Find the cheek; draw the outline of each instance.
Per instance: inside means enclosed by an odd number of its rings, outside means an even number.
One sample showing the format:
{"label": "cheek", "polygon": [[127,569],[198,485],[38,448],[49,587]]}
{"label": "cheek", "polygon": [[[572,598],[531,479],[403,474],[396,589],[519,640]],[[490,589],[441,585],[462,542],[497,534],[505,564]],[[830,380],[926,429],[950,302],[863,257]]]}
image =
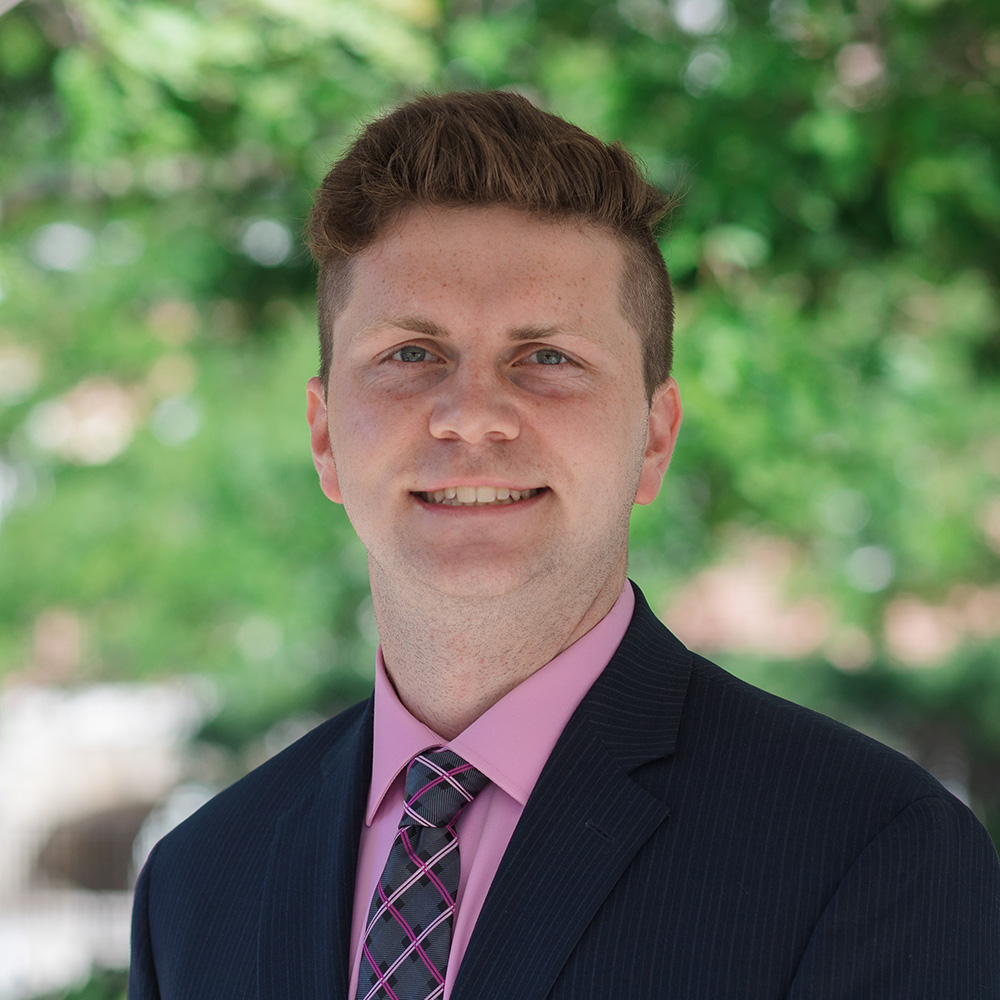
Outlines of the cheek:
{"label": "cheek", "polygon": [[338,394],[336,403],[331,410],[331,432],[337,451],[353,454],[361,452],[362,456],[385,449],[388,443],[396,434],[392,427],[393,423],[400,419],[399,406],[387,394],[379,392],[358,393],[348,390]]}
{"label": "cheek", "polygon": [[625,404],[607,411],[600,425],[600,440],[594,442],[594,450],[600,449],[604,460],[595,457],[595,462],[603,465],[607,479],[604,485],[606,493],[631,505],[637,492],[647,442],[648,422],[644,413],[633,413]]}
{"label": "cheek", "polygon": [[628,407],[619,402],[615,405],[601,401],[594,401],[585,406],[563,411],[553,429],[553,440],[557,441],[557,447],[574,477],[588,482],[589,488],[598,490],[606,496],[617,495],[634,476],[636,467],[645,448],[645,428],[640,430]]}

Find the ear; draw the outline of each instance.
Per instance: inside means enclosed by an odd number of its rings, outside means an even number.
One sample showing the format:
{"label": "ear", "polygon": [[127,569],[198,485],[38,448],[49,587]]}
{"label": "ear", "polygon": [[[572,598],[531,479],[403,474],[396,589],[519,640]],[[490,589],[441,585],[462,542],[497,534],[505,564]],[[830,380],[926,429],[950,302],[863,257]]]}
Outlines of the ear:
{"label": "ear", "polygon": [[321,489],[330,500],[339,503],[343,503],[330,440],[329,420],[323,384],[318,377],[312,377],[307,384],[307,418],[310,428],[312,456],[320,481]]}
{"label": "ear", "polygon": [[669,465],[682,420],[682,408],[677,384],[672,377],[656,389],[650,408],[646,449],[635,502],[639,504],[649,504],[657,497],[664,475]]}

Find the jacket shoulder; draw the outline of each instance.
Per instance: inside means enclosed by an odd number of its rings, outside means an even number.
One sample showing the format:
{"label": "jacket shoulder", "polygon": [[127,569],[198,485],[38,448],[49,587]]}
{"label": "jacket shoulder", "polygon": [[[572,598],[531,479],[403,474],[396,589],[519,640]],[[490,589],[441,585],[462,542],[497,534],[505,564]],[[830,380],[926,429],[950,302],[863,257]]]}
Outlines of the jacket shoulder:
{"label": "jacket shoulder", "polygon": [[874,797],[881,811],[904,808],[911,800],[927,795],[952,797],[941,784],[910,758],[838,721],[760,689],[689,649],[657,619],[636,587],[636,610],[619,652],[620,663],[612,662],[618,677],[617,688],[601,707],[629,699],[630,718],[646,713],[646,725],[669,732],[662,746],[678,766],[669,768],[678,777],[689,774],[713,775],[713,789],[721,790],[730,807],[744,802],[750,809],[754,795],[771,795],[803,805],[810,799],[820,812],[834,801],[844,810]]}
{"label": "jacket shoulder", "polygon": [[821,814],[855,819],[871,835],[920,798],[937,798],[950,808],[968,811],[941,783],[911,758],[839,721],[765,691],[738,678],[704,657],[692,652],[692,670],[683,719],[680,746],[687,734],[692,744],[706,747],[700,752],[727,756],[730,782],[756,788],[764,798],[772,795],[801,806],[806,802],[823,803]]}
{"label": "jacket shoulder", "polygon": [[321,724],[219,793],[164,837],[156,848],[162,864],[168,856],[184,857],[196,844],[199,852],[211,852],[213,843],[231,857],[237,844],[248,842],[267,834],[281,815],[318,790],[324,780],[324,772],[330,755],[335,754],[339,746],[346,745],[353,751],[370,731],[371,706],[370,699],[353,706]]}

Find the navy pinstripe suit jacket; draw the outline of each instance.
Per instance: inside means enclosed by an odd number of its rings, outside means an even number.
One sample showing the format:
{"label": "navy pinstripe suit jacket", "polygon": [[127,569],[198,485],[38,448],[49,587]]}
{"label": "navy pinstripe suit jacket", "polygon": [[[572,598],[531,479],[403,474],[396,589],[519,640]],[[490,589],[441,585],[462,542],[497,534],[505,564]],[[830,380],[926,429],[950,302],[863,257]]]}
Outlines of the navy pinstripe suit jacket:
{"label": "navy pinstripe suit jacket", "polygon": [[[844,726],[748,686],[685,648],[658,622],[638,592],[634,618],[615,656],[573,716],[538,781],[487,897],[455,985],[453,1000],[848,1000],[998,1000],[1000,996],[1000,864],[991,840],[969,811],[913,762]],[[370,772],[372,720],[370,701],[333,718],[224,792],[158,844],[141,875],[135,901],[129,1000],[346,1000],[356,855]]]}

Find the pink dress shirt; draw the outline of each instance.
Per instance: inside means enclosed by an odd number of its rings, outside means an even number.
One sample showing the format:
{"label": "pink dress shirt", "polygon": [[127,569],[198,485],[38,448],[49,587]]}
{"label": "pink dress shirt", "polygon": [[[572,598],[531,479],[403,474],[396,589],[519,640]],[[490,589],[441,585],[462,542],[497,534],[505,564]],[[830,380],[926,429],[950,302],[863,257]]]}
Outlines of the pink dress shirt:
{"label": "pink dress shirt", "polygon": [[355,997],[366,920],[371,900],[394,838],[402,812],[405,771],[410,760],[425,748],[447,746],[485,774],[491,781],[463,812],[457,823],[461,862],[452,945],[445,981],[444,1000],[448,999],[482,905],[518,820],[541,771],[571,715],[610,660],[626,632],[634,607],[634,594],[628,581],[612,609],[595,627],[501,699],[453,740],[448,743],[411,715],[398,698],[385,670],[380,648],[377,654],[374,717],[374,755],[365,826],[361,834],[352,923],[353,958],[349,997]]}

